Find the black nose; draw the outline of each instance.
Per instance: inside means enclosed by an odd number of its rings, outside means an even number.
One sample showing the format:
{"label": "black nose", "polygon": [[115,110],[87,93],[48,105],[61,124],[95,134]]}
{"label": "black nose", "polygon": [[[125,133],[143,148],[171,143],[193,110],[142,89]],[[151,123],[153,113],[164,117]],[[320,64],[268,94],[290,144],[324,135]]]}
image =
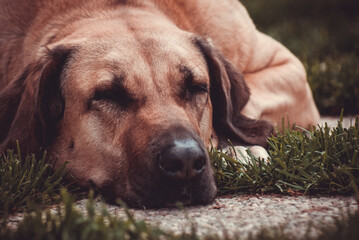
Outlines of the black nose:
{"label": "black nose", "polygon": [[188,139],[178,140],[174,140],[174,143],[163,149],[159,156],[159,167],[166,176],[180,180],[188,180],[193,178],[201,174],[206,166],[207,156],[203,148],[202,149],[196,140],[189,138]]}

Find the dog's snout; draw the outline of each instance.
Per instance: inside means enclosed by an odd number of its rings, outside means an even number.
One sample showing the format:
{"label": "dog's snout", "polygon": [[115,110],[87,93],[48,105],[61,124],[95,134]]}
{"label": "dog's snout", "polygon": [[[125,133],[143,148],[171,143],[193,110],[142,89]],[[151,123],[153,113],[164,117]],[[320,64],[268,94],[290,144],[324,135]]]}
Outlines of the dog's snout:
{"label": "dog's snout", "polygon": [[180,140],[176,140],[162,151],[159,156],[159,167],[165,175],[175,179],[182,180],[188,180],[194,178],[202,173],[206,166],[207,156],[203,148],[202,149],[196,140],[190,138],[188,139]]}

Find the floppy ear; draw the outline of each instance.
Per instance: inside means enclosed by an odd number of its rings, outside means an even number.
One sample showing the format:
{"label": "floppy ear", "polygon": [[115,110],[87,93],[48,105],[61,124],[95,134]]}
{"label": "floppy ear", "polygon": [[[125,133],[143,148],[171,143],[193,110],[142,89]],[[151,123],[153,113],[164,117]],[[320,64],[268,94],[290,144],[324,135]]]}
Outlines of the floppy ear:
{"label": "floppy ear", "polygon": [[19,140],[22,149],[26,151],[38,152],[42,146],[46,148],[51,142],[56,135],[56,126],[58,122],[62,117],[64,112],[65,101],[62,95],[60,84],[63,70],[70,55],[71,50],[64,47],[58,47],[53,50],[37,61],[28,65],[20,76],[0,91],[0,151],[4,151],[8,148],[13,148],[16,140]]}
{"label": "floppy ear", "polygon": [[249,100],[250,92],[240,71],[235,67],[217,50],[212,47],[204,40],[198,37],[195,42],[203,54],[206,60],[210,77],[210,93],[213,110],[213,126],[221,141],[229,139],[234,143],[267,146],[267,137],[273,132],[273,126],[268,122],[264,120],[256,120],[248,118],[240,113],[242,109]]}

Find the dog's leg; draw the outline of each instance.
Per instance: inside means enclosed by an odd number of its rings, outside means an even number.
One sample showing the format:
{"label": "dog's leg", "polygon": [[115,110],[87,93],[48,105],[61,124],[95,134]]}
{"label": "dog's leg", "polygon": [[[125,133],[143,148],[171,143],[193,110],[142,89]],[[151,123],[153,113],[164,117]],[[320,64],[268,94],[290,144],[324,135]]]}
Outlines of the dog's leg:
{"label": "dog's leg", "polygon": [[291,124],[294,123],[305,128],[309,125],[316,125],[320,117],[317,109],[308,83],[307,83],[305,70],[302,64],[291,52],[278,42],[270,37],[257,31],[257,36],[254,44],[253,53],[244,71],[244,75],[247,83],[251,91],[251,96],[249,101],[242,111],[243,114],[249,117],[269,120],[275,125],[281,127],[282,118],[289,118]]}

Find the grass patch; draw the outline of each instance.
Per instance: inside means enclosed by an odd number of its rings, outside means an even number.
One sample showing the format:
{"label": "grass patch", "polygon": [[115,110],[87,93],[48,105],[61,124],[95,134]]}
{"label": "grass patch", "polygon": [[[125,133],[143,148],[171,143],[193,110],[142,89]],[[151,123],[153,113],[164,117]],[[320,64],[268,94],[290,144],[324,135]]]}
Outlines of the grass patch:
{"label": "grass patch", "polygon": [[304,64],[308,74],[308,81],[312,89],[314,97],[320,112],[327,115],[339,115],[341,109],[345,108],[347,114],[357,114],[359,110],[359,41],[355,41],[359,38],[359,2],[356,0],[315,0],[317,1],[303,0],[291,1],[285,0],[242,0],[241,2],[246,6],[258,29],[273,37],[290,49]]}
{"label": "grass patch", "polygon": [[0,216],[16,210],[20,210],[30,201],[38,205],[52,203],[57,199],[59,199],[59,190],[62,186],[60,183],[67,173],[65,168],[65,164],[55,171],[49,163],[45,152],[41,159],[36,159],[35,154],[27,155],[24,160],[21,155],[21,151],[18,142],[16,154],[13,150],[8,150],[7,155],[0,155]]}
{"label": "grass patch", "polygon": [[259,159],[255,157],[248,151],[249,157],[248,165],[245,161],[241,161],[241,155],[233,158],[220,150],[213,148],[210,152],[216,174],[216,180],[219,191],[222,194],[242,192],[265,193],[271,192],[290,193],[301,193],[305,194],[310,193],[333,194],[352,194],[353,190],[351,184],[359,185],[359,118],[357,117],[354,125],[347,129],[342,127],[342,121],[338,121],[338,125],[334,128],[330,128],[326,125],[323,127],[315,127],[310,131],[306,131],[300,128],[285,129],[282,133],[278,132],[276,136],[273,136],[268,139],[269,145],[269,153],[272,160]]}

